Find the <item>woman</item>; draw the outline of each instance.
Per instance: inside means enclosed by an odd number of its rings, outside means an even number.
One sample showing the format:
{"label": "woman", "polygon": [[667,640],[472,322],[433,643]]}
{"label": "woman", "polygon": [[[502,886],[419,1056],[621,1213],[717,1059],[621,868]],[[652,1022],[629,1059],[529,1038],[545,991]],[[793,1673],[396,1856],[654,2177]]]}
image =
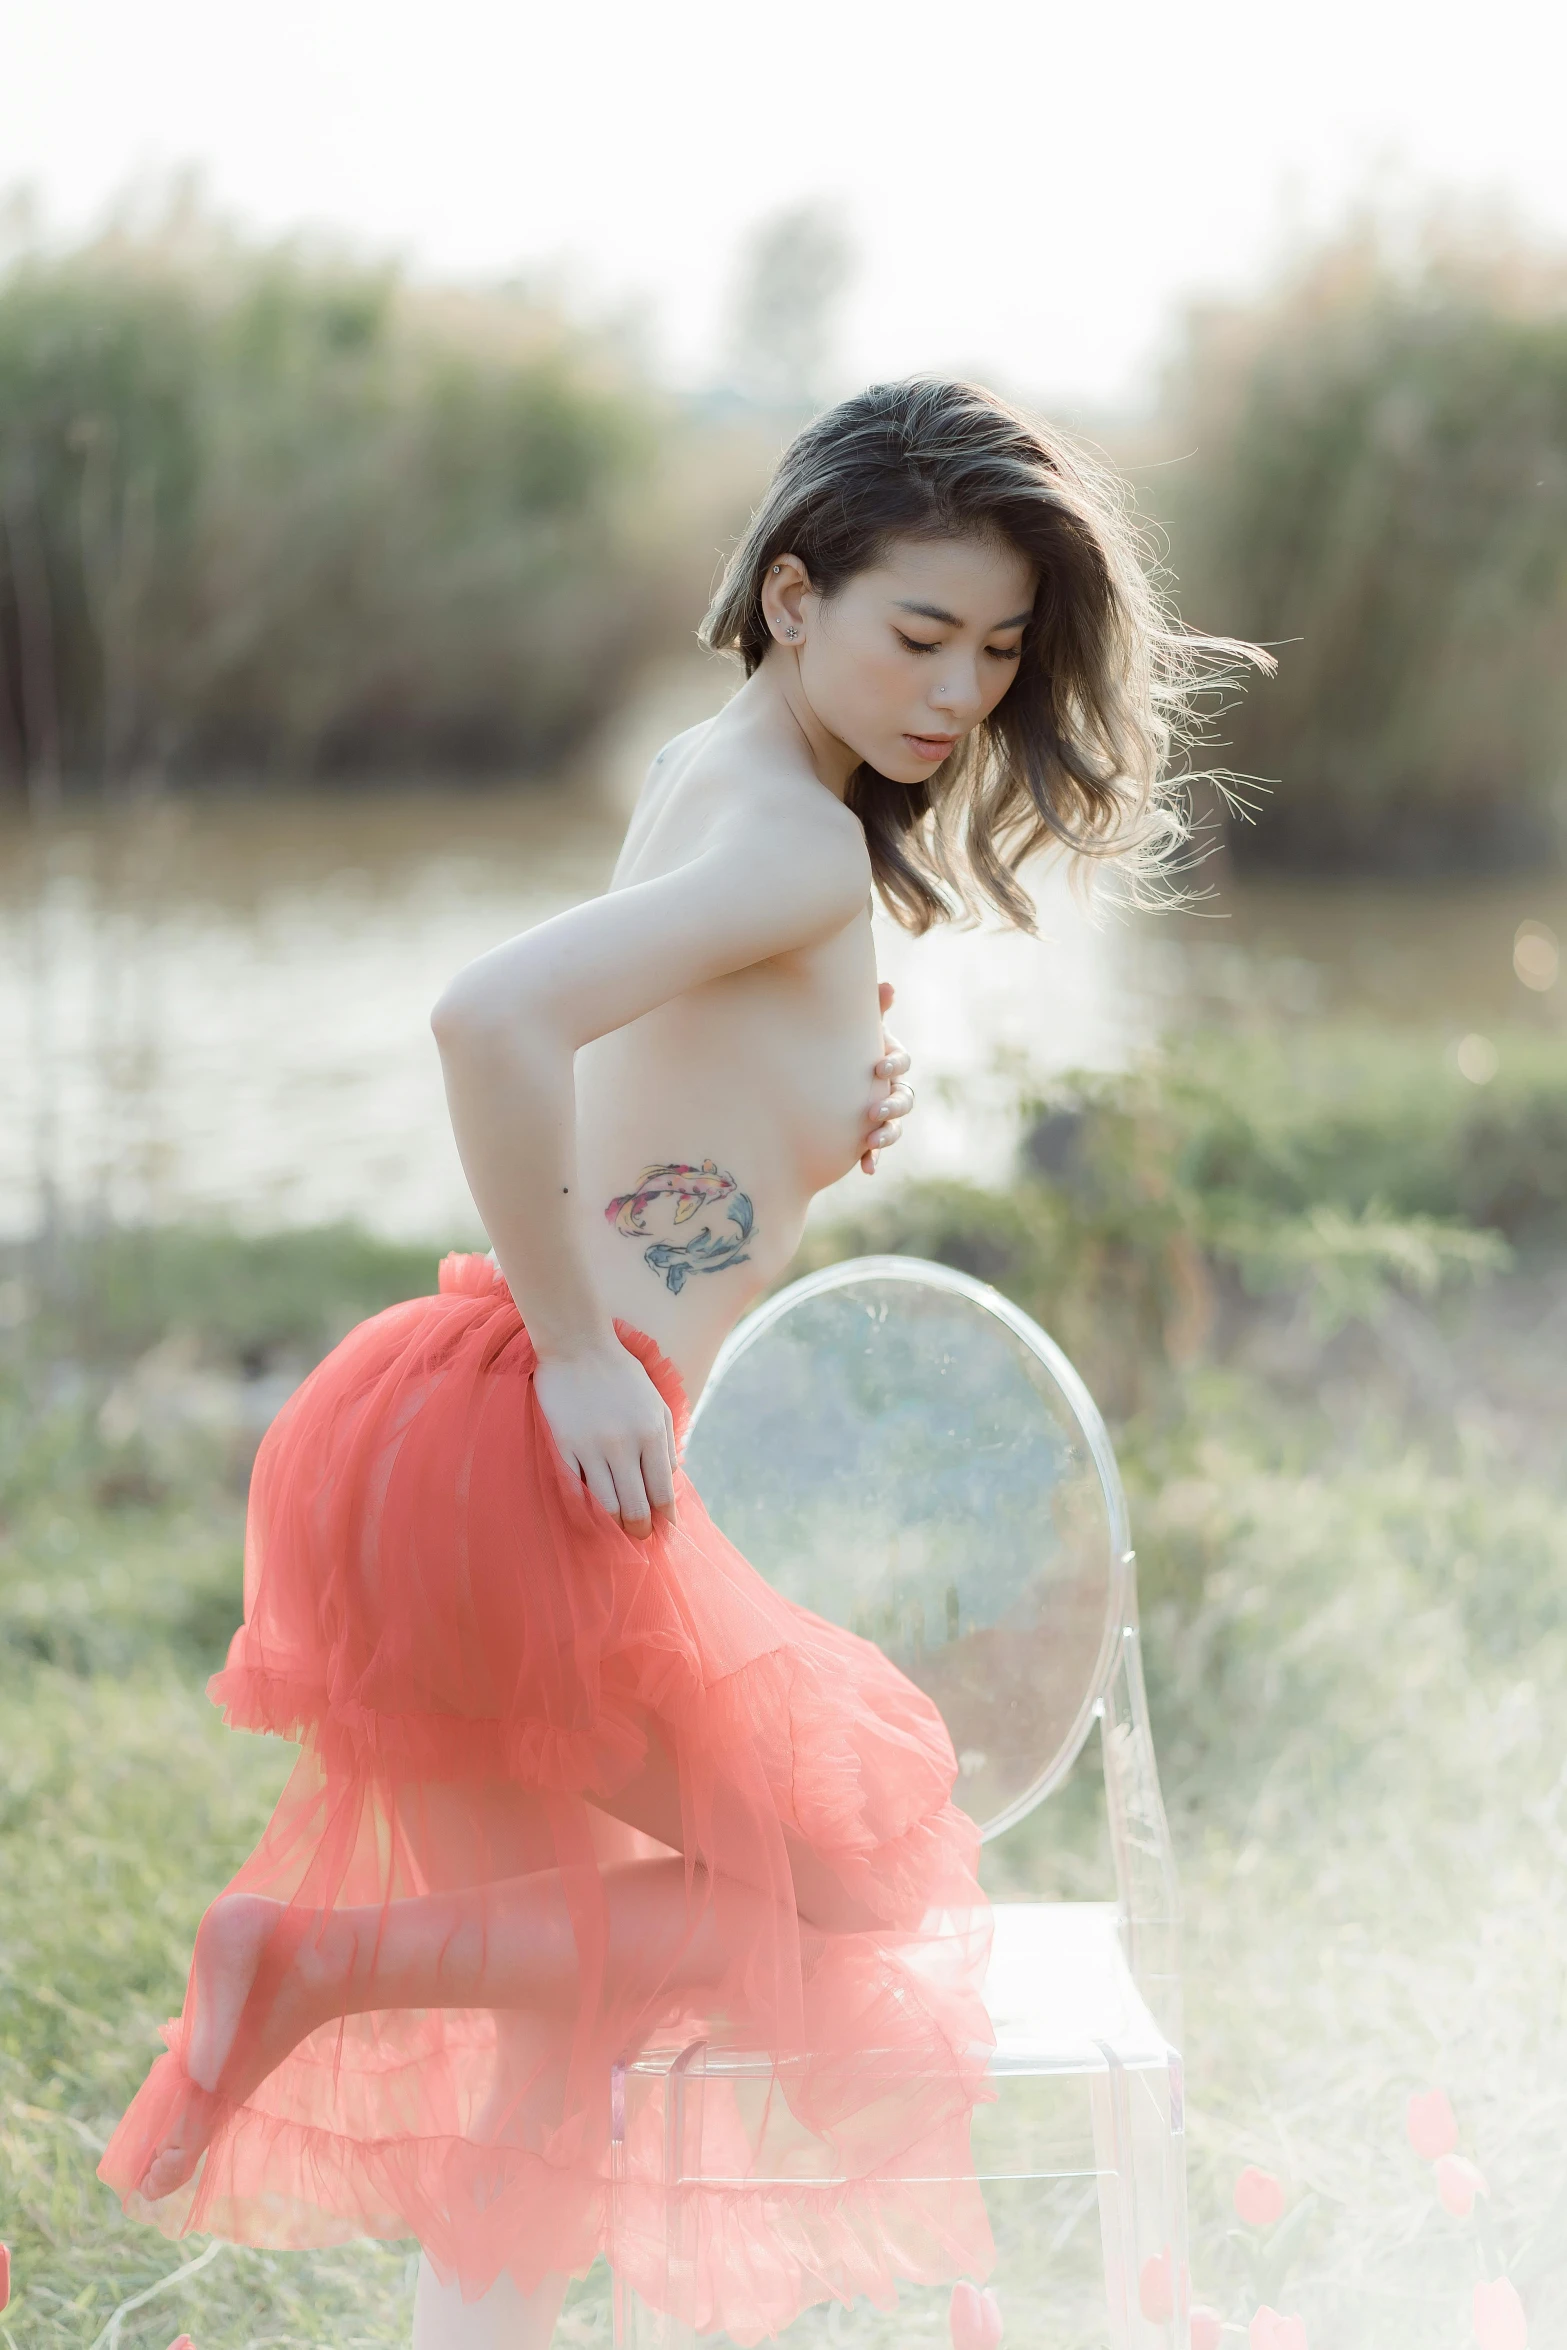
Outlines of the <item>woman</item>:
{"label": "woman", "polygon": [[[1196,654],[1163,623],[1118,505],[1037,428],[972,386],[922,381],[874,388],[815,421],[790,448],[706,621],[707,643],[740,653],[747,679],[718,717],[669,744],[650,770],[609,892],[486,955],[458,976],[434,1011],[454,1132],[496,1260],[448,1259],[440,1288],[355,1330],[284,1408],[256,1462],[243,1624],[213,1691],[235,1722],[300,1738],[302,1757],[261,1845],[201,1924],[182,2019],[105,2155],[103,2176],[158,2224],[286,2245],[413,2233],[425,2248],[414,2328],[419,2346],[547,2343],[568,2278],[608,2247],[621,2274],[696,2328],[754,2342],[816,2300],[985,2270],[989,2235],[966,2160],[968,2119],[983,2090],[985,1920],[973,1828],[950,1802],[954,1756],[939,1717],[874,1649],[780,1600],[715,1532],[677,1463],[685,1411],[736,1318],[789,1264],[812,1194],[891,1143],[909,1101],[903,1056],[884,1042],[869,919],[872,889],[913,930],[970,908],[1028,923],[1018,866],[1041,846],[1136,864],[1176,834],[1158,779]],[[703,2127],[728,2132],[734,2189],[705,2203],[677,2283],[665,2266],[655,2122],[611,2114],[611,2066],[644,2045],[726,2034],[772,2053],[782,2094],[762,2115],[715,2103]]]}

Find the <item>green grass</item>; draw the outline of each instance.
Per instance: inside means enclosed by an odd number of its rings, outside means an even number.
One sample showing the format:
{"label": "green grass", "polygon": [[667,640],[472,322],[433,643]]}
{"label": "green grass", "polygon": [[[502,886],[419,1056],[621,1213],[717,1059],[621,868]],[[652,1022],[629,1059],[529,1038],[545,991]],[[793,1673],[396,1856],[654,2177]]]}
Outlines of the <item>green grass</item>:
{"label": "green grass", "polygon": [[[1241,2312],[1246,2269],[1228,2235],[1228,2189],[1242,2161],[1259,2161],[1320,2202],[1285,2306],[1304,2308],[1316,2339],[1371,2346],[1461,2341],[1474,2257],[1469,2231],[1442,2215],[1401,2133],[1403,2097],[1434,2079],[1449,2087],[1494,2194],[1498,2240],[1524,2255],[1562,2183],[1567,1826],[1558,1724],[1567,1710],[1567,1516],[1556,1491],[1519,1476],[1482,1443],[1443,1461],[1386,1435],[1323,1464],[1312,1430],[1273,1420],[1222,1382],[1205,1384],[1182,1423],[1131,1433],[1125,1447],[1146,1577],[1153,1698],[1188,1907],[1197,2289]],[[101,1513],[53,1497],[15,1526],[4,1556],[0,1752],[0,2203],[18,2284],[8,2323],[18,2350],[93,2343],[115,2307],[196,2252],[126,2223],[93,2175],[97,2152],[156,2047],[157,2026],[176,2003],[199,1911],[255,1837],[288,1766],[286,1751],[223,1731],[200,1689],[237,1571],[237,1504],[210,1496],[203,1510]],[[407,2246],[284,2256],[226,2250],[177,2293],[127,2320],[122,2340],[160,2346],[184,2326],[204,2350],[406,2339]],[[1103,1892],[1106,1881],[1089,1771],[990,1858],[996,1891]],[[80,1630],[37,1657],[38,1587],[53,1575]]]}
{"label": "green grass", "polygon": [[[1364,1311],[1314,1317],[1307,1274],[1252,1295],[1197,1217],[1188,1237],[1219,1303],[1199,1341],[1171,1347],[1158,1313],[1136,1323],[1154,1364],[1117,1426],[1139,1547],[1153,1715],[1185,1890],[1195,2290],[1240,2324],[1258,2287],[1229,2194],[1244,2162],[1276,2171],[1304,2219],[1288,2275],[1267,2297],[1307,2317],[1314,2350],[1460,2350],[1475,2276],[1508,2267],[1528,2299],[1535,2350],[1567,2336],[1567,1500],[1554,1436],[1567,1344],[1567,1263],[1551,1248],[1470,1280],[1449,1303],[1421,1297],[1392,1254]],[[117,2307],[200,2252],[127,2224],[93,2175],[99,2149],[177,2003],[197,1916],[256,1836],[290,1760],[281,1747],[224,1733],[201,1691],[237,1610],[242,1505],[234,1458],[199,1438],[151,1457],[105,1435],[97,1406],[131,1342],[85,1384],[13,1385],[0,1402],[6,1466],[0,1591],[0,2231],[14,2254],[13,2350],[91,2350]],[[262,1326],[285,1351],[325,1343],[339,1320],[430,1274],[307,1237],[249,1261],[227,1241],[182,1237],[141,1268],[141,1302],[112,1322],[143,1344],[162,1323],[193,1329],[210,1365],[241,1365]],[[123,2322],[127,2350],[189,2330],[201,2350],[407,2340],[409,2246],[284,2255],[229,2249]],[[999,1194],[905,1194],[897,1230],[840,1234],[844,1248],[888,1239],[984,1262],[1049,1322],[1121,1311],[1130,1278],[1105,1184],[1078,1198],[1060,1181]],[[1065,1792],[986,1854],[992,1890],[1080,1896],[1109,1889],[1088,1757]],[[1443,2212],[1403,2133],[1405,2097],[1439,2082],[1491,2187],[1486,2236]],[[1008,2350],[1093,2340],[1013,2307]],[[607,2339],[601,2278],[568,2311],[565,2340]]]}
{"label": "green grass", "polygon": [[[93,2175],[98,2152],[157,2047],[157,2027],[176,2004],[195,1925],[205,1902],[258,1832],[283,1778],[287,1756],[269,1743],[227,1736],[201,1691],[237,1597],[238,1531],[235,1504],[110,1518],[57,1497],[40,1501],[10,1533],[3,1579],[0,1774],[0,2200],[16,2278],[6,2322],[18,2347],[91,2343],[118,2306],[191,2256],[127,2221]],[[185,2327],[202,2343],[395,2341],[406,2336],[404,2261],[390,2249],[358,2250],[301,2261],[227,2251],[176,2297],[160,2297],[124,2324],[123,2342],[162,2344]],[[39,1593],[54,1585],[66,1625],[41,1660]]]}
{"label": "green grass", "polygon": [[[1473,2226],[1448,2218],[1404,2135],[1405,2098],[1435,2083],[1446,2087],[1492,2192],[1490,2265],[1529,2281],[1536,2342],[1565,2338],[1567,2266],[1567,1773],[1559,1724],[1567,1717],[1567,1495],[1519,1473],[1503,1449],[1481,1438],[1437,1448],[1385,1427],[1348,1444],[1222,1379],[1196,1381],[1189,1417],[1123,1443],[1143,1573],[1151,1701],[1185,1894],[1195,2291],[1236,2319],[1250,2316],[1251,2259],[1230,2205],[1240,2167],[1254,2162],[1283,2178],[1295,2203],[1316,2199],[1286,2285],[1268,2300],[1308,2317],[1311,2341],[1379,2350],[1468,2341],[1468,2299],[1482,2253]],[[1065,1851],[1047,1808],[994,1850],[993,1888],[1084,1895],[1105,1883],[1086,1765],[1073,1785]]]}

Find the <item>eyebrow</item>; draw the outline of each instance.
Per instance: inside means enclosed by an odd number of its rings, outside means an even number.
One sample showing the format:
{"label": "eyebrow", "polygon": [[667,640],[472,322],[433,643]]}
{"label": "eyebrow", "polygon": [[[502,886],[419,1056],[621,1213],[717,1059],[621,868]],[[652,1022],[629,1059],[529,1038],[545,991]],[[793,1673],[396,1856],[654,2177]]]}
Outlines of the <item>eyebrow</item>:
{"label": "eyebrow", "polygon": [[[965,624],[958,616],[941,607],[917,601],[896,600],[894,608],[953,627],[961,627]],[[1023,625],[1034,616],[1032,609],[998,622],[987,633],[994,633]]]}

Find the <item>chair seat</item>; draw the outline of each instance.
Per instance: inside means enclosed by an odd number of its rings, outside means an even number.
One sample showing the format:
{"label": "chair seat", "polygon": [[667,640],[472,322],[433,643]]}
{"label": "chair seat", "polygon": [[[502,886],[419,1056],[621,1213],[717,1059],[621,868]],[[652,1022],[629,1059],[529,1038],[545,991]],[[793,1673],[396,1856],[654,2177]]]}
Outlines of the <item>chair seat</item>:
{"label": "chair seat", "polygon": [[[1173,2052],[1137,1988],[1125,1956],[1114,1903],[998,1903],[992,1907],[993,1941],[984,1994],[997,2041],[992,2069],[1022,2073],[1104,2071],[1111,2056],[1125,2069],[1166,2068]],[[699,2044],[677,2040],[648,2047],[627,2063],[628,2073],[660,2075],[685,2069],[700,2052],[700,2070],[712,2078],[770,2075],[774,2059],[751,2043],[716,2032]],[[875,2064],[876,2050],[865,2049],[865,2062]]]}
{"label": "chair seat", "polygon": [[997,2038],[996,2070],[1102,2070],[1110,2052],[1127,2069],[1167,2065],[1172,2051],[1141,1996],[1126,1961],[1113,1903],[998,1903],[993,1910],[994,1938],[985,1995]]}

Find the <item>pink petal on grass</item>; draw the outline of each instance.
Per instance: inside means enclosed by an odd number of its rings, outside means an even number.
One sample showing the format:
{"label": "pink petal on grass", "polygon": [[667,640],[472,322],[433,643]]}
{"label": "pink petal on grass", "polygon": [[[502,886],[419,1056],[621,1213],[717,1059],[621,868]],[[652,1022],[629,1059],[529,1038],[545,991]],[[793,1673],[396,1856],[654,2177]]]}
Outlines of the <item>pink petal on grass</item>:
{"label": "pink petal on grass", "polygon": [[1406,2126],[1410,2144],[1417,2155],[1426,2160],[1434,2161],[1457,2148],[1458,2130],[1452,2106],[1445,2092],[1438,2088],[1422,2094],[1411,2094],[1406,2109]]}
{"label": "pink petal on grass", "polygon": [[1489,2196],[1487,2183],[1476,2165],[1460,2155],[1448,2153],[1437,2159],[1434,2168],[1436,2190],[1443,2207],[1456,2218],[1467,2218],[1472,2211],[1477,2195]]}
{"label": "pink petal on grass", "polygon": [[1522,2302],[1512,2282],[1504,2277],[1490,2282],[1478,2282],[1473,2289],[1472,2308],[1473,2331],[1480,2350],[1526,2350],[1528,2339],[1528,2321]]}
{"label": "pink petal on grass", "polygon": [[1238,2176],[1234,2191],[1234,2207],[1243,2224],[1260,2228],[1272,2226],[1282,2215],[1285,2208],[1284,2188],[1275,2176],[1258,2168],[1247,2166]]}
{"label": "pink petal on grass", "polygon": [[1175,2298],[1172,2251],[1167,2247],[1160,2253],[1143,2261],[1139,2277],[1139,2304],[1143,2317],[1153,2324],[1164,2324],[1173,2315]]}
{"label": "pink petal on grass", "polygon": [[993,2290],[981,2291],[965,2279],[954,2287],[949,2310],[949,2324],[953,2350],[996,2350],[1002,2339],[1003,2323],[999,2301]]}
{"label": "pink petal on grass", "polygon": [[188,2334],[183,2334],[169,2345],[169,2350],[195,2350],[191,2338]]}
{"label": "pink petal on grass", "polygon": [[11,2265],[9,2247],[0,2242],[0,2312],[9,2304],[11,2277]]}
{"label": "pink petal on grass", "polygon": [[1192,2307],[1190,2314],[1190,2334],[1191,2350],[1219,2350],[1222,2336],[1222,2320],[1219,2313],[1207,2305],[1197,2304]]}

